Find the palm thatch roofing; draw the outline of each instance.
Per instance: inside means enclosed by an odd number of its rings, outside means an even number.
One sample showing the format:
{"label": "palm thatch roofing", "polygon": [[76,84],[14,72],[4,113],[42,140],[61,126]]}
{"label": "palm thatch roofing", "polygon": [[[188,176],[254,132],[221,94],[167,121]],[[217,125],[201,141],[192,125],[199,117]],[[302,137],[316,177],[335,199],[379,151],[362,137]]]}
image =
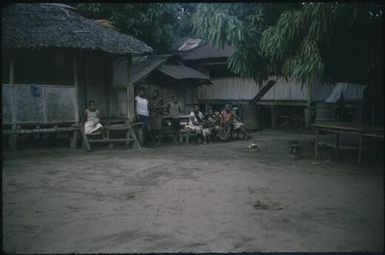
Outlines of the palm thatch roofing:
{"label": "palm thatch roofing", "polygon": [[111,54],[122,55],[129,54],[134,55],[138,55],[152,52],[152,48],[147,45],[143,42],[131,36],[120,33],[110,28],[104,27],[93,20],[84,17],[71,10],[73,8],[65,5],[57,4],[31,3],[32,4],[18,3],[6,6],[2,11],[2,30],[3,50],[8,49],[28,49],[51,48],[59,48],[82,49],[107,52]]}

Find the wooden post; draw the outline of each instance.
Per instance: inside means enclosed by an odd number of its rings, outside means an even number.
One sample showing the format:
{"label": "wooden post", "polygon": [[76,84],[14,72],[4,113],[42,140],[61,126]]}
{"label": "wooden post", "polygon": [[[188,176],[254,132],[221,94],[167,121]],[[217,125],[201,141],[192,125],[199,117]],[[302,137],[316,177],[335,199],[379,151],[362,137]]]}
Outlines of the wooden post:
{"label": "wooden post", "polygon": [[[11,55],[9,62],[9,84],[11,88],[12,94],[12,129],[16,129],[17,128],[16,121],[17,121],[16,116],[16,98],[15,94],[14,77],[14,61],[12,56]],[[11,134],[8,141],[10,149],[13,150],[15,150],[17,146],[17,134]]]}
{"label": "wooden post", "polygon": [[48,121],[47,114],[47,108],[46,104],[47,100],[47,87],[43,87],[42,89],[43,105],[43,114],[44,122],[47,122]]}
{"label": "wooden post", "polygon": [[260,130],[259,114],[259,112],[260,108],[256,105],[255,104],[256,110],[256,120],[255,118],[256,122],[256,130]]}
{"label": "wooden post", "polygon": [[77,68],[78,66],[77,62],[77,57],[76,50],[73,55],[73,73],[74,91],[74,95],[75,99],[74,103],[75,113],[75,121],[78,122],[79,122],[79,106],[78,87],[79,83],[78,78],[78,72]]}
{"label": "wooden post", "polygon": [[127,72],[129,76],[128,79],[129,83],[126,90],[127,92],[127,108],[128,106],[127,114],[128,119],[132,122],[134,122],[135,113],[134,112],[134,85],[133,85],[130,73],[131,71],[132,57],[128,58],[127,64],[128,72]]}
{"label": "wooden post", "polygon": [[[78,66],[77,55],[76,51],[74,51],[73,58],[73,72],[74,92],[74,105],[75,121],[77,126],[79,126],[79,103],[78,88],[79,84],[78,75]],[[72,148],[76,148],[77,146],[78,135],[78,131],[76,130],[75,130],[72,135],[70,139],[70,147]]]}
{"label": "wooden post", "polygon": [[277,111],[277,107],[273,105],[271,105],[271,117],[272,127],[273,129],[277,128],[277,116],[278,118]]}
{"label": "wooden post", "polygon": [[336,133],[336,149],[338,154],[339,148],[340,138],[340,134],[338,133]]}
{"label": "wooden post", "polygon": [[318,146],[319,134],[319,130],[316,126],[315,131],[315,159],[318,160]]}
{"label": "wooden post", "polygon": [[78,135],[78,131],[76,130],[72,132],[72,137],[69,139],[71,139],[70,142],[70,148],[75,148],[77,147]]}
{"label": "wooden post", "polygon": [[130,121],[130,122],[134,122],[135,113],[134,112],[134,91],[133,84],[129,84],[127,87],[126,92],[127,90],[127,105],[128,109],[127,112],[128,116],[127,116]]}
{"label": "wooden post", "polygon": [[14,61],[12,57],[10,57],[9,64],[9,84],[11,88],[12,92],[12,123],[13,121],[12,129],[15,129],[16,125],[16,101],[15,94],[14,77]]}
{"label": "wooden post", "polygon": [[361,124],[362,122],[362,103],[360,102],[355,104],[355,109],[353,119],[353,123],[356,123]]}
{"label": "wooden post", "polygon": [[131,129],[131,136],[135,135],[137,139],[136,138],[136,142],[135,140],[133,144],[134,146],[134,148],[139,149],[143,146],[144,140],[143,133],[143,129],[139,127],[139,129],[138,127],[135,134],[134,130],[132,128],[133,127],[130,127]]}
{"label": "wooden post", "polygon": [[313,80],[309,82],[307,89],[307,108],[306,108],[304,113],[305,115],[305,127],[308,129],[310,127],[311,119],[311,104],[312,90]]}
{"label": "wooden post", "polygon": [[363,137],[360,133],[359,138],[359,144],[358,153],[358,157],[357,164],[360,164],[362,155],[362,147]]}

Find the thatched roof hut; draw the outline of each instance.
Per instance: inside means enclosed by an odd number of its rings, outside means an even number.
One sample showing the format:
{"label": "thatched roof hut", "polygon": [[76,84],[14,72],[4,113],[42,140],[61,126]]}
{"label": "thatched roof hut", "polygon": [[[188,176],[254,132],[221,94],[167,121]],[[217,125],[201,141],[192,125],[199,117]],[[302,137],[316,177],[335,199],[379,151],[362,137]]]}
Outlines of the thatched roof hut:
{"label": "thatched roof hut", "polygon": [[151,48],[143,42],[132,37],[102,26],[93,20],[85,18],[71,10],[71,7],[58,4],[46,4],[40,3],[26,4],[12,4],[6,7],[2,11],[2,30],[3,50],[20,49],[59,48],[78,49],[100,51],[117,55],[126,55],[124,54],[138,55],[152,52]]}

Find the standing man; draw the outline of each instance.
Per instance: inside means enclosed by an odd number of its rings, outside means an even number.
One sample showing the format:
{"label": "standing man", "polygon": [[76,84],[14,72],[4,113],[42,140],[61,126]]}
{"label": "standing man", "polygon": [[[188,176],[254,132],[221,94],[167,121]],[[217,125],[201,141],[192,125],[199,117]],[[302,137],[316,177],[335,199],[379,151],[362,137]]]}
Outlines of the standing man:
{"label": "standing man", "polygon": [[151,129],[153,142],[157,144],[155,145],[160,145],[161,141],[162,118],[163,104],[163,99],[159,96],[159,92],[158,90],[154,90],[153,95],[153,97],[150,102],[151,114]]}
{"label": "standing man", "polygon": [[232,131],[234,127],[233,123],[235,116],[235,115],[234,111],[232,111],[229,104],[226,104],[225,107],[224,111],[222,111],[221,125],[223,132],[223,140],[226,142],[230,139]]}
{"label": "standing man", "polygon": [[[168,103],[168,107],[167,108],[169,116],[171,119],[171,128],[174,134],[173,139],[174,143],[176,144],[178,141],[178,137],[180,137],[180,127],[179,116],[182,112],[182,107],[180,103],[178,101],[176,96],[174,96],[172,101]],[[179,141],[180,143],[183,141]]]}
{"label": "standing man", "polygon": [[136,118],[138,122],[143,122],[144,124],[144,136],[145,140],[148,139],[149,134],[150,130],[150,126],[149,107],[149,103],[147,99],[145,97],[145,90],[142,86],[139,89],[139,95],[135,97],[135,102]]}

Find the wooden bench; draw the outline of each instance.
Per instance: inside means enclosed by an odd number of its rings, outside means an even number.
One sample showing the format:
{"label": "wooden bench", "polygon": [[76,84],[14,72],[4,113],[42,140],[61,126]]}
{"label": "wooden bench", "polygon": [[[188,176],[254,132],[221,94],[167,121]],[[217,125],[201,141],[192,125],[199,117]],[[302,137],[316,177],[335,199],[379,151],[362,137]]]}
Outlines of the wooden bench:
{"label": "wooden bench", "polygon": [[[109,150],[113,148],[115,143],[125,143],[126,146],[129,146],[131,142],[134,148],[141,149],[141,145],[134,131],[133,125],[127,120],[122,124],[110,124],[114,122],[109,122],[103,121],[103,128],[105,132],[105,137],[103,137],[101,131],[98,131],[90,135],[86,135],[84,132],[84,124],[81,125],[81,131],[83,144],[83,148],[87,149],[87,151],[91,151],[91,145],[89,144],[96,143],[107,143]],[[121,138],[113,138],[111,134],[120,131],[125,131],[125,137]],[[138,126],[142,124],[136,123],[134,126]]]}
{"label": "wooden bench", "polygon": [[182,143],[184,143],[188,144],[190,140],[190,137],[198,138],[198,134],[194,131],[182,131],[181,129],[180,136],[180,141],[181,139]]}
{"label": "wooden bench", "polygon": [[11,150],[17,149],[17,141],[19,135],[28,134],[33,134],[54,133],[56,134],[61,133],[73,133],[70,136],[70,148],[76,148],[77,144],[78,136],[79,132],[79,128],[77,123],[61,123],[49,124],[37,124],[18,124],[13,128],[8,128],[7,126],[3,126],[3,135],[8,135],[8,143]]}
{"label": "wooden bench", "polygon": [[339,147],[340,134],[353,134],[358,136],[358,156],[357,161],[358,165],[361,161],[362,153],[362,145],[364,137],[370,137],[384,140],[384,127],[366,125],[351,123],[331,121],[326,121],[322,122],[317,122],[312,125],[315,131],[315,159],[318,159],[318,148],[319,138],[320,132],[329,133],[336,133],[336,149],[338,153]]}

